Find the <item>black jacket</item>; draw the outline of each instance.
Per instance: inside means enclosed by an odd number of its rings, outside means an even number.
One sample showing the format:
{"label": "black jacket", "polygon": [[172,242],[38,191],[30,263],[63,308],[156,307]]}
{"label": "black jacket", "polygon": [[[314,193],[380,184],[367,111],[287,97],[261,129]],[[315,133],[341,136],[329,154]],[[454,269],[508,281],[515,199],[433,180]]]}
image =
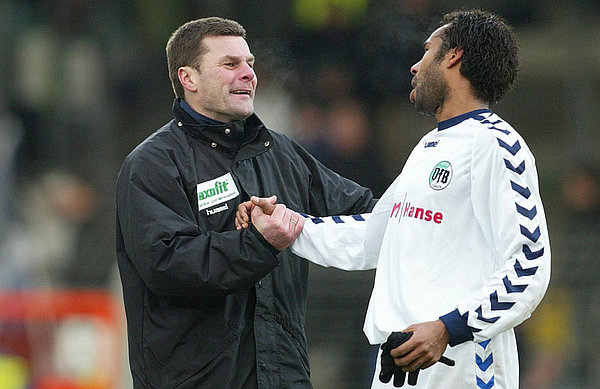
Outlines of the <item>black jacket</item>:
{"label": "black jacket", "polygon": [[294,141],[285,136],[266,129],[255,114],[244,121],[218,125],[199,125],[181,109],[177,99],[173,107],[175,119],[150,136],[125,158],[117,183],[117,254],[126,310],[131,369],[135,388],[243,388],[247,387],[270,388],[310,388],[307,344],[304,328],[307,291],[308,263],[285,250],[279,252],[269,245],[255,229],[237,231],[233,222],[237,206],[251,195],[265,196],[274,195],[289,208],[315,215],[346,214],[360,213],[372,209],[375,202],[370,191],[340,176],[323,166]]}

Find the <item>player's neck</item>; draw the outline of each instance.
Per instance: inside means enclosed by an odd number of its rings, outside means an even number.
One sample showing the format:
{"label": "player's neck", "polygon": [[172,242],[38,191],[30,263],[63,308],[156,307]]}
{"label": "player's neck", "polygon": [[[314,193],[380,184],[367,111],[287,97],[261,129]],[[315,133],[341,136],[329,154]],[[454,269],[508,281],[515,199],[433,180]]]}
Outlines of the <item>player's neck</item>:
{"label": "player's neck", "polygon": [[441,122],[466,113],[480,109],[488,109],[490,108],[488,104],[481,101],[470,96],[455,96],[450,98],[445,101],[444,105],[435,116],[437,122]]}

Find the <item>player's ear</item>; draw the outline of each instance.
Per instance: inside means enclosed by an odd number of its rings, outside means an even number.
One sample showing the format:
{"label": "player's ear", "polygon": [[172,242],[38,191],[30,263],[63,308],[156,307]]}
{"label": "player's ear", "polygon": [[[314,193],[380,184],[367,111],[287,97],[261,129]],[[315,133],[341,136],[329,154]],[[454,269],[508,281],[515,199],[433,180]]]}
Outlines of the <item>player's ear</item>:
{"label": "player's ear", "polygon": [[447,56],[447,60],[448,68],[450,68],[460,64],[465,50],[459,47],[456,47],[451,49],[450,50]]}
{"label": "player's ear", "polygon": [[196,92],[198,88],[196,84],[196,80],[198,73],[194,68],[187,66],[178,68],[178,77],[179,81],[183,87],[185,89],[191,92]]}

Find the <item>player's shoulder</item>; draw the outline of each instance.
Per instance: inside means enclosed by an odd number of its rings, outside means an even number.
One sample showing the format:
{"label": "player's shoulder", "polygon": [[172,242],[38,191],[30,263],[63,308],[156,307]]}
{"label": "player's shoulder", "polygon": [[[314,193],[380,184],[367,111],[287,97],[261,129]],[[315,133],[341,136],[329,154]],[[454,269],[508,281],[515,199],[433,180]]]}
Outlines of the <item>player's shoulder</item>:
{"label": "player's shoulder", "polygon": [[474,118],[467,123],[466,124],[473,133],[476,138],[478,143],[498,143],[499,139],[503,141],[510,141],[510,140],[523,142],[523,139],[516,129],[508,122],[492,111]]}
{"label": "player's shoulder", "polygon": [[534,158],[532,153],[525,140],[521,135],[513,126],[495,113],[491,113],[484,118],[476,122],[471,123],[474,136],[473,148],[485,154],[502,156],[510,159],[519,158]]}

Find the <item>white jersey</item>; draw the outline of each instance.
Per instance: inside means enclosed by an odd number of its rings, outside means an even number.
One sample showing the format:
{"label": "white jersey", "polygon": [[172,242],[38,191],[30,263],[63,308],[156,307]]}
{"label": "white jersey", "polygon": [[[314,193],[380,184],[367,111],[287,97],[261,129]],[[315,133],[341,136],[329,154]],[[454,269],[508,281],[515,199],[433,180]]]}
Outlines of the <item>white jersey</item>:
{"label": "white jersey", "polygon": [[[540,197],[534,157],[522,138],[513,128],[490,110],[477,110],[440,123],[418,143],[410,155],[401,173],[383,195],[370,215],[307,218],[303,232],[291,248],[295,253],[323,266],[332,266],[347,270],[377,268],[375,281],[364,325],[364,331],[371,344],[384,343],[391,332],[403,330],[411,324],[442,318],[451,337],[451,342],[444,355],[456,360],[455,368],[438,363],[420,373],[417,388],[453,389],[475,388],[518,389],[518,357],[513,328],[529,317],[544,296],[550,277],[550,247],[544,211]],[[391,382],[385,385],[378,381],[379,361],[372,387],[393,387]]]}

